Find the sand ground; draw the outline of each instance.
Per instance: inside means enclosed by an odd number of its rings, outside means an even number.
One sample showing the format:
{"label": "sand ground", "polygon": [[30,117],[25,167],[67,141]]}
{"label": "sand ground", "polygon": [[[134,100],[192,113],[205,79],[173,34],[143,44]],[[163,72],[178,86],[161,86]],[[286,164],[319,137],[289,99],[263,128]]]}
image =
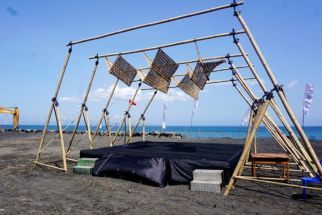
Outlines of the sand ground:
{"label": "sand ground", "polygon": [[[300,199],[294,199],[294,194],[299,194],[303,191],[298,189],[244,181],[238,181],[230,196],[225,199],[222,194],[195,192],[191,192],[188,185],[173,185],[162,188],[155,187],[121,179],[76,175],[71,172],[65,173],[50,169],[40,167],[33,164],[41,135],[40,133],[0,133],[0,214],[322,214],[322,192],[316,191],[308,191],[314,197],[305,202]],[[272,139],[258,139],[258,147],[260,151],[272,152],[281,150]],[[53,142],[47,149],[42,158],[52,160],[58,157],[59,148],[57,143]],[[78,142],[82,135],[77,135],[74,147],[72,157],[77,158],[80,149],[88,148],[86,138]],[[235,140],[227,138],[219,139],[193,140],[193,141],[242,144],[244,140]],[[320,158],[322,158],[322,142],[311,142]],[[106,145],[106,137],[99,137],[96,142],[98,147]],[[74,164],[69,164],[70,171]],[[66,142],[70,138],[66,134]],[[56,135],[50,134],[49,139]]]}

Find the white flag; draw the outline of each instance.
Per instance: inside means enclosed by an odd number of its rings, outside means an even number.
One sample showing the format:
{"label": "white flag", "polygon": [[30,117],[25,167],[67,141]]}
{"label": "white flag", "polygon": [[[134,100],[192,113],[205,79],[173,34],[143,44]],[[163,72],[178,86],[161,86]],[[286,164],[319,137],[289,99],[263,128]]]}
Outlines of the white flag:
{"label": "white flag", "polygon": [[191,127],[192,125],[192,121],[194,116],[198,109],[199,104],[199,100],[194,100],[193,103],[192,111],[191,118]]}
{"label": "white flag", "polygon": [[167,107],[167,103],[164,103],[163,108],[163,118],[162,125],[162,129],[166,129],[166,117]]}
{"label": "white flag", "polygon": [[197,112],[199,104],[199,100],[194,100],[193,102],[192,115],[193,115]]}
{"label": "white flag", "polygon": [[308,115],[313,101],[313,98],[314,88],[312,83],[307,83],[305,87],[304,99],[303,106],[303,114]]}
{"label": "white flag", "polygon": [[249,108],[245,114],[242,121],[241,125],[244,126],[246,126],[246,123],[247,125],[250,118],[250,114],[251,108]]}

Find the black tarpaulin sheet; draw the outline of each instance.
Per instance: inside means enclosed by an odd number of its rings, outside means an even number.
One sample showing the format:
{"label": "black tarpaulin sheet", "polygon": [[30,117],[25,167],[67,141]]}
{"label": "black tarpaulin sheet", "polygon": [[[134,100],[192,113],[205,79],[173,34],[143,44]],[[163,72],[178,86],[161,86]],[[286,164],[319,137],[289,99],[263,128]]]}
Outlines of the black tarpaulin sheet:
{"label": "black tarpaulin sheet", "polygon": [[226,184],[229,180],[242,152],[243,146],[238,144],[199,143],[195,143],[161,142],[138,142],[125,145],[87,150],[80,151],[80,157],[98,158],[93,169],[93,175],[98,176],[104,176],[116,172],[120,175],[129,175],[143,178],[153,183],[158,186],[163,187],[168,183],[189,183],[192,179],[192,172],[196,169],[220,169],[224,170],[224,184]]}

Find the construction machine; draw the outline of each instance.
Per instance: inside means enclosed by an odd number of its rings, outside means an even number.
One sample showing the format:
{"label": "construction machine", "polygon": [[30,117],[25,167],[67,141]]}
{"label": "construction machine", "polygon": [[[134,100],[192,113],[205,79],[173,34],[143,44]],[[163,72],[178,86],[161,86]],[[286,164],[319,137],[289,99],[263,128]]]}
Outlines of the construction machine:
{"label": "construction machine", "polygon": [[18,129],[19,119],[19,108],[17,107],[9,107],[11,108],[1,107],[0,105],[0,114],[12,114],[13,116],[13,130],[17,130]]}

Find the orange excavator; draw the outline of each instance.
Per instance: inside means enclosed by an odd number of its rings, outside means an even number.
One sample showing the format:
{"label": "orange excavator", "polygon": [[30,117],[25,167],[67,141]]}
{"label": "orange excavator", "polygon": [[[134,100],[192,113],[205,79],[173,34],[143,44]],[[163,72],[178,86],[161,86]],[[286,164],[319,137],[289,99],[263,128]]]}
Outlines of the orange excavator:
{"label": "orange excavator", "polygon": [[19,109],[18,107],[14,107],[10,108],[2,107],[0,105],[0,114],[12,114],[13,116],[13,130],[17,130],[18,129],[19,119]]}

